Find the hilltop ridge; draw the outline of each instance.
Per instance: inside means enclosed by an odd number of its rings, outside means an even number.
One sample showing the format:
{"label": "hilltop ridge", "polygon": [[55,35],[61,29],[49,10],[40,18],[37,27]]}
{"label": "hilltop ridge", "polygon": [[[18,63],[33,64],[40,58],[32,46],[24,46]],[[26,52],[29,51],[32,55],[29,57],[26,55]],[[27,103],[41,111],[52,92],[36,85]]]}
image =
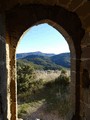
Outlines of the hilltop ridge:
{"label": "hilltop ridge", "polygon": [[39,51],[36,52],[22,53],[16,55],[17,60],[20,61],[28,63],[30,62],[34,64],[34,65],[38,65],[40,68],[40,66],[45,69],[60,69],[61,67],[70,68],[70,53],[63,53],[59,54],[49,53],[43,53]]}

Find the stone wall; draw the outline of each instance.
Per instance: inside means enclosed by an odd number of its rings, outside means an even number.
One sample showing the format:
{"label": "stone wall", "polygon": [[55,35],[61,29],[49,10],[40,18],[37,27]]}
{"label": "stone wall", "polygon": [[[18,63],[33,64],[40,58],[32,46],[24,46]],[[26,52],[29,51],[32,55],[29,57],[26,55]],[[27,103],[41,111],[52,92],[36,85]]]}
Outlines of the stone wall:
{"label": "stone wall", "polygon": [[80,99],[81,107],[81,116],[82,120],[90,120],[90,32],[88,31],[86,31],[85,35],[82,41],[81,48],[82,46],[82,52],[81,67],[81,101]]}
{"label": "stone wall", "polygon": [[8,32],[7,30],[6,33],[6,60],[7,74],[7,107],[8,105],[7,110],[7,119],[10,120],[16,120],[17,118],[17,111],[16,109],[17,105],[16,101],[17,102],[16,100],[17,96],[17,92],[16,88],[17,84],[16,73],[16,69],[15,54],[15,49],[14,45],[15,41],[14,39],[12,40],[9,33]]}
{"label": "stone wall", "polygon": [[80,47],[81,40],[84,35],[84,30],[82,29],[82,25],[79,18],[77,14],[73,12],[73,13],[61,7],[55,6],[51,7],[53,6],[34,5],[23,5],[25,6],[21,6],[14,8],[6,13],[6,26],[8,34],[7,36],[8,36],[6,40],[7,44],[8,49],[9,47],[9,53],[7,48],[7,52],[8,60],[7,63],[9,68],[8,69],[8,81],[10,93],[10,102],[8,98],[8,102],[10,103],[10,105],[8,104],[8,108],[11,108],[7,111],[10,111],[11,116],[10,120],[16,120],[17,115],[16,110],[16,83],[15,78],[16,80],[15,70],[16,66],[15,65],[15,51],[17,44],[19,41],[19,39],[25,30],[26,30],[36,24],[47,23],[54,27],[55,28],[60,32],[61,32],[66,39],[70,47],[71,53],[71,60],[72,64],[71,71],[71,77],[72,81],[71,86],[71,100],[70,98],[71,105],[71,109],[67,119],[69,120],[73,118],[72,117],[76,119],[74,120],[79,120],[80,110],[80,72],[81,54],[81,45]]}
{"label": "stone wall", "polygon": [[[0,14],[0,120],[7,120],[5,119],[12,120],[16,120],[17,116],[17,110],[16,112],[17,106],[16,107],[17,102],[16,99],[17,95],[16,86],[16,73],[15,52],[17,44],[19,40],[24,31],[36,24],[47,23],[54,27],[55,28],[60,32],[61,32],[66,39],[70,47],[71,53],[71,65],[72,63],[71,70],[71,80],[72,78],[71,87],[71,94],[72,108],[70,114],[68,118],[70,120],[73,115],[73,120],[84,120],[89,120],[90,118],[90,51],[90,28],[85,28],[85,36],[84,33],[84,29],[82,29],[82,25],[80,20],[78,16],[75,12],[71,12],[59,6],[51,6],[45,5],[47,6],[39,5],[35,5],[24,5],[13,8],[6,12],[6,22],[4,18],[4,17],[5,16]],[[5,27],[5,21],[6,23],[6,30]]]}
{"label": "stone wall", "polygon": [[6,50],[5,45],[6,47],[5,38],[5,25],[4,21],[5,23],[4,19],[4,15],[0,15],[0,120],[6,120],[7,114],[7,86],[6,75],[7,77],[6,72]]}

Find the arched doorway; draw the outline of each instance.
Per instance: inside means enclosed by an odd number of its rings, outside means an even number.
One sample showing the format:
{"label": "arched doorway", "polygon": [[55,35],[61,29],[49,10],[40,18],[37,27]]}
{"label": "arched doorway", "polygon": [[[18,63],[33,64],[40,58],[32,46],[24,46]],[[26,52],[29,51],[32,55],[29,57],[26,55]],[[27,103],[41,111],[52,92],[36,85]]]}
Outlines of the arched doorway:
{"label": "arched doorway", "polygon": [[[72,109],[73,108],[72,112],[74,112],[70,115],[72,116],[72,114],[75,114],[77,119],[79,119],[80,109],[80,72],[78,72],[80,68],[78,65],[80,65],[80,57],[81,50],[79,45],[80,41],[82,38],[83,31],[81,27],[81,24],[76,14],[71,13],[64,9],[60,7],[55,7],[55,9],[51,7],[38,5],[39,10],[38,8],[37,10],[37,6],[30,6],[28,7],[22,6],[19,8],[18,8],[10,13],[7,13],[7,33],[8,33],[6,37],[7,47],[8,51],[7,52],[8,59],[7,64],[9,66],[8,73],[9,78],[8,79],[8,86],[10,93],[9,91],[8,107],[8,113],[9,119],[14,120],[15,120],[17,116],[16,111],[16,92],[15,88],[16,84],[15,77],[16,79],[15,70],[15,52],[17,44],[18,41],[23,32],[24,31],[28,28],[34,25],[34,24],[47,23],[54,27],[64,36],[68,43],[70,47],[71,55],[71,64],[74,64],[72,65],[71,66],[71,78],[74,83],[72,83],[72,89],[75,88],[73,95],[75,95],[71,98],[75,99],[73,101],[73,103],[74,101]],[[75,26],[79,26],[78,29],[79,27],[78,31],[75,31],[77,27]],[[67,17],[68,19],[68,21],[64,18]],[[21,15],[21,12],[23,12],[23,15]],[[10,20],[11,18],[12,16],[12,21]],[[78,36],[79,32],[81,34]],[[39,12],[42,11],[42,13]],[[22,8],[24,7],[25,9]],[[77,52],[76,50],[77,47]],[[14,15],[15,13],[15,17]],[[23,22],[22,20],[23,18]],[[73,20],[74,18],[74,22]],[[60,12],[61,11],[63,12]],[[63,16],[64,15],[66,16]],[[18,23],[20,24],[17,24]]]}
{"label": "arched doorway", "polygon": [[[24,32],[19,41],[23,44],[24,42],[24,46],[20,49],[22,53],[23,54],[18,54],[17,59],[18,57],[18,67],[17,69],[19,74],[16,75],[20,75],[19,76],[17,80],[18,88],[17,87],[18,92],[18,96],[19,112],[18,117],[20,117],[24,119],[28,117],[28,119],[32,118],[33,120],[35,117],[43,119],[48,119],[49,116],[51,117],[49,119],[56,119],[57,116],[58,118],[58,112],[59,114],[59,118],[57,119],[61,119],[60,117],[61,113],[66,119],[71,119],[72,104],[71,95],[72,92],[70,92],[69,87],[67,92],[64,92],[65,88],[65,85],[63,86],[64,90],[59,86],[56,84],[55,86],[55,79],[59,80],[59,78],[58,78],[62,70],[60,70],[61,68],[57,68],[52,62],[52,66],[49,61],[44,64],[43,61],[39,61],[39,58],[42,59],[41,54],[40,54],[42,51],[44,48],[44,51],[43,56],[47,59],[46,55],[45,57],[44,54],[45,53],[47,53],[49,57],[48,59],[49,59],[53,58],[49,56],[50,52],[55,54],[56,51],[57,49],[59,60],[60,58],[59,56],[60,52],[65,51],[69,51],[64,48],[67,48],[67,46],[68,46],[66,41],[62,35],[60,35],[60,32],[59,32],[49,25],[47,24],[38,24],[38,26],[34,26],[31,28],[30,28]],[[30,48],[32,51],[32,49],[36,50],[33,55],[33,53],[33,52],[31,53],[32,55],[29,55],[30,53],[27,53],[28,58],[36,57],[33,59],[34,63],[34,65],[36,65],[35,63],[39,63],[37,65],[41,65],[40,67],[43,65],[44,66],[43,70],[42,68],[34,68],[34,74],[38,75],[37,74],[38,71],[39,76],[44,74],[44,77],[42,77],[38,79],[37,77],[33,79],[34,82],[33,83],[31,78],[31,82],[30,81],[30,79],[26,79],[26,77],[19,77],[23,75],[23,71],[25,70],[25,75],[27,74],[26,71],[28,72],[27,70],[23,69],[24,64],[25,66],[25,60],[23,65],[23,62],[24,56],[22,56],[26,54],[21,50],[25,50],[25,46],[28,48],[29,46],[29,51],[27,52],[30,52]],[[25,83],[27,82],[24,82],[20,84],[19,84],[21,80],[26,81],[24,80],[28,81],[28,85],[29,85],[29,81],[31,85],[31,87],[27,87]],[[36,104],[36,106],[35,107],[31,107],[29,104],[30,101],[30,104],[34,104],[34,102],[34,101],[39,101],[39,105],[38,107],[38,102],[35,102]],[[37,91],[35,88],[37,88],[37,84],[33,89],[32,85],[36,84],[35,83],[35,81],[39,83]],[[44,112],[47,111],[49,110],[49,114],[51,110],[51,114],[48,115],[48,114]],[[76,86],[69,85],[70,89]],[[63,96],[67,93],[68,99],[64,98],[67,96]],[[50,76],[48,76],[52,74],[52,78],[50,80]],[[51,82],[52,90],[49,86]],[[60,99],[62,94],[63,98],[63,100]],[[26,38],[22,39],[25,35],[27,36]],[[17,48],[21,45],[19,42]],[[46,33],[47,34],[48,32],[48,35],[41,35]],[[41,87],[42,86],[43,86],[41,90],[40,84],[42,83]],[[65,72],[67,72],[67,70],[68,69],[62,68],[65,69]],[[25,91],[30,91],[27,94]],[[47,106],[46,111],[45,108],[44,110],[45,106]],[[66,74],[66,78],[68,78],[69,74],[68,75],[68,77]],[[47,74],[47,76],[45,79],[45,75]],[[50,22],[50,20],[46,20],[49,22]],[[50,37],[50,33],[51,35],[53,37]],[[64,104],[63,101],[67,101],[68,102],[64,102]],[[41,108],[43,110],[40,112]],[[54,35],[52,35],[53,33],[54,30]],[[21,59],[20,56],[20,55],[22,55]],[[62,93],[59,92],[62,90]],[[70,114],[69,111],[69,107],[70,109]],[[40,37],[38,37],[39,35],[40,33]],[[28,42],[28,46],[27,46],[27,42]],[[66,53],[64,54],[68,54],[70,53]],[[37,55],[38,55],[38,59],[37,59]],[[20,64],[20,60],[22,61]],[[63,102],[61,104],[61,100]],[[23,91],[22,89],[24,89],[24,92]],[[25,112],[26,111],[26,114],[24,114]],[[30,32],[32,33],[31,35],[30,33]],[[33,35],[32,35],[33,33],[35,34]],[[27,38],[28,36],[30,37],[28,38]],[[63,45],[60,44],[64,43],[63,44]],[[74,88],[73,92],[75,90]],[[44,100],[44,102],[41,101]],[[61,106],[62,104],[64,105],[62,106]],[[30,110],[28,110],[26,109],[30,109]],[[52,117],[53,115],[54,117],[54,118]],[[43,28],[43,33],[42,31]],[[34,39],[32,38],[35,37]],[[44,41],[45,38],[45,43]],[[54,51],[55,49],[55,52],[52,51]],[[39,52],[37,53],[38,50]],[[68,56],[67,59],[68,61]],[[27,62],[28,64],[28,59]],[[21,70],[21,75],[20,73]],[[43,81],[44,78],[44,83]],[[25,85],[24,87],[22,86]],[[33,91],[35,92],[30,92]],[[27,106],[29,105],[30,107]],[[54,115],[53,113],[54,110]],[[37,42],[38,40],[38,44]],[[54,41],[54,45],[53,43]],[[34,43],[34,47],[33,45]],[[41,48],[43,47],[43,49]],[[36,62],[36,58],[37,60]],[[20,65],[21,63],[21,67]],[[51,65],[51,67],[49,66]],[[69,73],[69,69],[68,72]],[[26,97],[25,96],[26,93]],[[25,106],[26,104],[26,108]],[[44,109],[43,107],[44,105]],[[34,111],[32,110],[34,109]],[[42,115],[43,113],[43,117]],[[50,28],[47,28],[48,27]],[[33,29],[35,30],[32,30]],[[54,57],[55,59],[55,56]],[[21,69],[18,69],[19,68]],[[21,78],[23,79],[20,79]],[[36,108],[38,109],[35,109]]]}

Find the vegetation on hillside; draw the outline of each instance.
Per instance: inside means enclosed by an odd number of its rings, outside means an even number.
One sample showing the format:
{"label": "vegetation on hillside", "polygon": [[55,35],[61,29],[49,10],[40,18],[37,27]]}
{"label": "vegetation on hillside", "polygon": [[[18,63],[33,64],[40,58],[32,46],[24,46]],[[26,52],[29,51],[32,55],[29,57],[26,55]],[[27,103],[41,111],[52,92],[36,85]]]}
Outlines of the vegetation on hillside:
{"label": "vegetation on hillside", "polygon": [[[56,79],[49,81],[47,80],[49,79],[38,79],[37,81],[37,76],[35,76],[35,70],[33,66],[33,64],[29,64],[28,62],[19,62],[21,61],[17,62],[17,82],[18,100],[18,117],[20,117],[24,119],[28,116],[32,116],[30,115],[35,111],[38,106],[44,105],[44,111],[47,115],[47,112],[53,113],[51,112],[57,111],[57,112],[60,116],[64,116],[68,113],[70,105],[69,101],[69,97],[67,97],[69,93],[69,77],[67,75],[65,70],[63,69],[61,70],[61,74]],[[31,108],[31,112],[30,110]]]}
{"label": "vegetation on hillside", "polygon": [[35,52],[23,53],[16,54],[16,58],[19,59],[23,58],[30,55],[34,55],[45,56],[50,57],[56,55],[52,53],[43,53],[39,51],[37,51]]}
{"label": "vegetation on hillside", "polygon": [[53,62],[58,65],[68,68],[70,68],[70,53],[61,53],[63,54],[59,54],[51,57],[52,62]]}
{"label": "vegetation on hillside", "polygon": [[18,93],[22,93],[27,91],[28,90],[29,90],[31,82],[34,80],[34,70],[33,66],[24,64],[20,63],[22,64],[18,63],[17,64],[17,89],[18,87],[17,91]]}
{"label": "vegetation on hillside", "polygon": [[30,64],[30,62],[35,69],[49,70],[58,70],[56,69],[60,70],[62,67],[59,65],[58,65],[51,61],[49,57],[41,56],[33,55],[29,55],[31,56],[28,56],[24,58],[18,60],[18,62],[23,62],[21,63],[26,62],[28,64]]}
{"label": "vegetation on hillside", "polygon": [[36,52],[33,52],[35,53],[29,53],[19,54],[17,55],[19,59],[18,60],[24,61],[28,63],[29,62],[33,64],[34,66],[39,67],[45,70],[50,69],[50,70],[54,70],[59,69],[59,71],[62,67],[69,68],[70,68],[70,53],[64,53],[56,55],[52,54],[48,54],[39,52],[40,53]]}

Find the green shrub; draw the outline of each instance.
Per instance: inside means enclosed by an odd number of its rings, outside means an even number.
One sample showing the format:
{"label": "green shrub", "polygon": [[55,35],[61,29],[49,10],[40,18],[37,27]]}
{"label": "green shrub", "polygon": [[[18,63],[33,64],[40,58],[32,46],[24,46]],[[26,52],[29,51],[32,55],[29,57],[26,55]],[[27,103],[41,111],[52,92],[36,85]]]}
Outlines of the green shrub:
{"label": "green shrub", "polygon": [[18,94],[19,94],[23,92],[27,92],[25,91],[29,90],[29,85],[32,81],[34,78],[34,71],[33,67],[29,65],[21,64],[18,63],[17,66],[17,90]]}
{"label": "green shrub", "polygon": [[29,106],[28,104],[23,104],[19,106],[18,111],[18,117],[22,117],[26,115],[27,114],[27,110]]}

